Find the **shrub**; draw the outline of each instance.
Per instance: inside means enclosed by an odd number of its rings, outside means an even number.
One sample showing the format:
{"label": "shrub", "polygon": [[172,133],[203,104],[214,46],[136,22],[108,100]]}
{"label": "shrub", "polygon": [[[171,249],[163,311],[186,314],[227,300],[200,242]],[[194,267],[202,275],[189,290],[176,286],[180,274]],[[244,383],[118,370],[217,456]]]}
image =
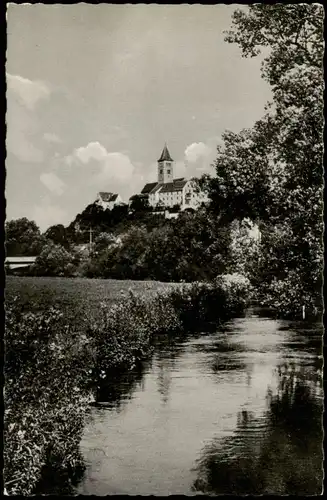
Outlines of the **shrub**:
{"label": "shrub", "polygon": [[228,274],[217,277],[215,283],[217,287],[221,287],[224,293],[226,302],[226,307],[228,314],[233,316],[242,312],[252,302],[254,295],[254,289],[250,282],[248,278],[238,273]]}
{"label": "shrub", "polygon": [[129,369],[150,354],[153,337],[162,333],[172,334],[207,329],[209,324],[214,324],[242,311],[247,304],[248,288],[240,284],[224,286],[222,279],[217,279],[213,284],[195,283],[181,287],[177,289],[160,293],[151,300],[136,296],[131,292],[122,303],[109,307],[104,303],[102,307],[102,319],[90,327],[88,332],[95,358],[93,373],[95,377],[106,378],[112,369]]}
{"label": "shrub", "polygon": [[77,257],[72,254],[59,244],[55,244],[51,242],[44,246],[40,254],[31,268],[31,273],[37,276],[74,276],[76,269],[77,261]]}
{"label": "shrub", "polygon": [[63,470],[74,469],[82,464],[79,452],[79,444],[83,430],[85,413],[88,397],[84,390],[86,373],[91,357],[87,344],[81,337],[77,347],[74,338],[74,332],[66,325],[63,316],[52,308],[45,314],[24,313],[16,302],[6,306],[5,358],[4,371],[6,379],[4,397],[5,408],[4,437],[4,478],[8,494],[30,495],[42,476],[42,471],[50,462]]}
{"label": "shrub", "polygon": [[106,372],[114,370],[131,369],[137,363],[149,355],[151,351],[151,337],[163,331],[173,332],[181,327],[171,304],[167,303],[167,296],[164,292],[151,301],[143,297],[139,297],[130,292],[128,297],[121,303],[109,306],[103,302],[101,319],[89,328],[88,332],[95,354],[95,365],[93,369],[94,376],[107,377]]}
{"label": "shrub", "polygon": [[277,315],[283,317],[301,317],[302,313],[302,306],[305,306],[306,315],[315,315],[322,310],[322,293],[320,289],[316,291],[312,289],[306,289],[300,275],[295,271],[290,271],[288,275],[285,279],[274,279],[268,284],[263,284],[259,290],[261,305],[274,309]]}

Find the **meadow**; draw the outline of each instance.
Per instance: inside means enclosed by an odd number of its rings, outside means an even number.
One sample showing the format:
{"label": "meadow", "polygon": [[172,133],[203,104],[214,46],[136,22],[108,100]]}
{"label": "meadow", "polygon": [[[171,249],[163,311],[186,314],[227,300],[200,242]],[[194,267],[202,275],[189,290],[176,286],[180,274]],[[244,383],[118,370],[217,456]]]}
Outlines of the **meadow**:
{"label": "meadow", "polygon": [[154,281],[142,281],[103,279],[48,277],[29,277],[6,276],[5,302],[10,304],[15,296],[26,312],[39,312],[54,307],[63,312],[67,320],[73,320],[75,324],[84,317],[97,319],[99,312],[99,304],[103,302],[109,305],[121,302],[128,296],[130,289],[136,295],[151,298],[158,292],[172,289],[181,286],[177,283],[166,283]]}

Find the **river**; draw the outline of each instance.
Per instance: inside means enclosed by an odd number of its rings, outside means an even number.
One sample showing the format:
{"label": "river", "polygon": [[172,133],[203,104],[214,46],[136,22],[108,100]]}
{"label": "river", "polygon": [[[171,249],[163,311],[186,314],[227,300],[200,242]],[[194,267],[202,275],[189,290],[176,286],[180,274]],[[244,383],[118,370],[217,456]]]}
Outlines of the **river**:
{"label": "river", "polygon": [[77,494],[109,495],[114,494],[142,495],[255,494],[322,494],[322,417],[323,399],[322,376],[322,325],[269,319],[254,311],[249,311],[246,317],[232,320],[214,332],[172,340],[164,338],[157,344],[152,358],[141,370],[111,383],[91,411],[91,418],[85,428],[81,446],[87,467],[84,479],[77,488]]}

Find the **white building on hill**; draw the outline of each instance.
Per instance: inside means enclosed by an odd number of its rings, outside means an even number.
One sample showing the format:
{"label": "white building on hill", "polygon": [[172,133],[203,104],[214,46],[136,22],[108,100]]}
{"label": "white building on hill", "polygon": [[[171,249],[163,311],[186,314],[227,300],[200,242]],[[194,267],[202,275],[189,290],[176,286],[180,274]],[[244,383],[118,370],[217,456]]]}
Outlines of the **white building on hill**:
{"label": "white building on hill", "polygon": [[113,210],[114,206],[123,204],[122,198],[121,198],[119,194],[115,194],[110,192],[99,192],[96,199],[95,203],[100,206],[105,210],[108,209]]}
{"label": "white building on hill", "polygon": [[178,205],[182,211],[188,208],[197,209],[203,203],[207,203],[209,200],[205,192],[201,190],[197,178],[190,179],[180,178],[174,179],[173,171],[174,161],[171,157],[166,144],[158,161],[158,181],[146,184],[142,190],[141,195],[147,198],[150,206],[155,207],[162,207],[171,208]]}

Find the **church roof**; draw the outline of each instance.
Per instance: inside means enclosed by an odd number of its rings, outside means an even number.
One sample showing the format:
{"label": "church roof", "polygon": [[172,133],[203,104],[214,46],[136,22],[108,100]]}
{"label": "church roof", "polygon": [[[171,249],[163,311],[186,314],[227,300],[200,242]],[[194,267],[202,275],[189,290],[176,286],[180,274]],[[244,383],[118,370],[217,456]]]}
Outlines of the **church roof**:
{"label": "church roof", "polygon": [[184,179],[175,179],[173,182],[162,184],[162,188],[160,192],[162,193],[171,192],[182,191],[184,187],[188,181]]}
{"label": "church roof", "polygon": [[159,190],[160,190],[163,185],[162,183],[157,183],[155,187],[152,189],[151,194],[153,194]]}
{"label": "church roof", "polygon": [[171,157],[166,144],[165,145],[162,152],[161,156],[158,161],[158,162],[167,161],[173,161],[173,159]]}
{"label": "church roof", "polygon": [[141,194],[148,194],[152,191],[154,187],[156,187],[158,183],[157,182],[153,182],[151,183],[147,183],[144,187],[141,192]]}

